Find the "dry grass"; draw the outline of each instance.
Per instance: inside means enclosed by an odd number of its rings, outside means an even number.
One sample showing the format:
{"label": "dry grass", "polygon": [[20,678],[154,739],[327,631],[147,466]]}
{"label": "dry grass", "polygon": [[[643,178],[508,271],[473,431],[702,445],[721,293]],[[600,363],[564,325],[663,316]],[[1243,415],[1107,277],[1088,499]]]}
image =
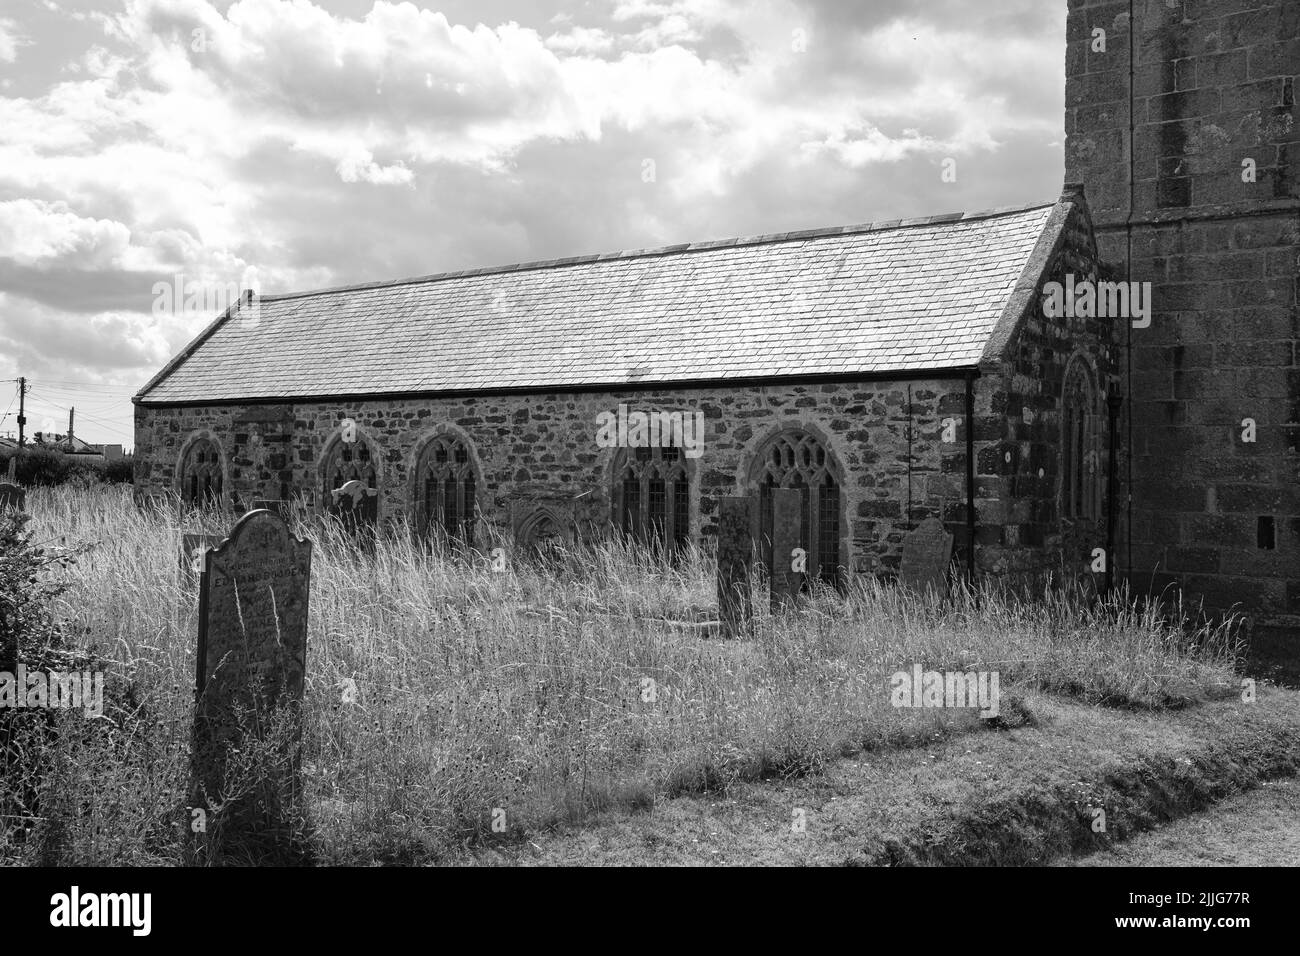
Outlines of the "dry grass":
{"label": "dry grass", "polygon": [[[889,703],[888,675],[917,661],[931,668],[999,670],[1003,716],[1015,720],[1019,696],[1043,689],[1101,703],[1166,708],[1233,691],[1233,653],[1224,626],[1187,629],[1125,602],[1091,603],[1081,593],[1052,591],[1032,603],[993,593],[960,593],[941,605],[926,604],[874,583],[859,584],[847,597],[822,594],[797,613],[757,617],[752,640],[731,643],[704,637],[688,624],[713,614],[712,568],[708,557],[695,552],[675,565],[611,544],[539,565],[522,563],[494,572],[486,555],[420,547],[404,534],[387,535],[373,549],[357,550],[330,527],[299,520],[297,530],[314,541],[305,714],[305,776],[315,858],[322,863],[426,862],[490,833],[495,816],[516,837],[611,806],[648,807],[662,797],[771,776],[808,774],[845,753],[917,743],[982,727],[970,710],[896,710]],[[28,496],[32,537],[45,546],[82,546],[58,610],[78,643],[113,660],[113,685],[127,710],[108,728],[60,714],[62,732],[44,756],[43,800],[21,844],[9,826],[0,854],[14,861],[80,864],[173,863],[183,860],[188,818],[185,802],[196,626],[196,588],[177,573],[181,532],[229,530],[233,516],[168,509],[137,511],[124,488],[34,489]]]}

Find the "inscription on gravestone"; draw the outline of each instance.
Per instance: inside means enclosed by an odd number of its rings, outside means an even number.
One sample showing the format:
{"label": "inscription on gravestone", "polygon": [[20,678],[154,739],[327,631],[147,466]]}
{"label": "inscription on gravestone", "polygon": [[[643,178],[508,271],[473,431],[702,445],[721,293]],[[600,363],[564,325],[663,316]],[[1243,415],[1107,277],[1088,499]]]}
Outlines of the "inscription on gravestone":
{"label": "inscription on gravestone", "polygon": [[735,637],[752,614],[751,575],[754,548],[753,535],[755,504],[753,497],[724,497],[720,500],[717,582],[720,619],[724,637]]}
{"label": "inscription on gravestone", "polygon": [[25,489],[17,485],[6,482],[0,482],[0,511],[11,509],[21,511],[25,510]]}
{"label": "inscription on gravestone", "polygon": [[802,524],[803,496],[801,490],[776,488],[772,492],[773,522],[773,553],[771,573],[771,605],[774,610],[783,604],[789,605],[794,603],[802,587],[804,575],[802,571],[795,570],[796,550],[802,547]]}
{"label": "inscription on gravestone", "polygon": [[[282,852],[298,808],[298,736],[295,705],[303,696],[312,546],[294,537],[286,523],[271,511],[259,510],[243,515],[224,542],[206,553],[200,586],[194,755],[195,806],[212,806],[212,801],[235,799],[222,809],[221,847],[207,846],[219,857],[230,840],[240,840],[246,853],[250,840],[269,854]],[[262,734],[269,727],[282,734],[259,762],[256,788],[247,795],[223,794],[228,759],[234,749],[249,750],[249,736]]]}
{"label": "inscription on gravestone", "polygon": [[953,536],[937,518],[928,518],[904,537],[900,569],[900,584],[920,594],[932,593],[941,597],[948,593],[948,571],[952,556]]}

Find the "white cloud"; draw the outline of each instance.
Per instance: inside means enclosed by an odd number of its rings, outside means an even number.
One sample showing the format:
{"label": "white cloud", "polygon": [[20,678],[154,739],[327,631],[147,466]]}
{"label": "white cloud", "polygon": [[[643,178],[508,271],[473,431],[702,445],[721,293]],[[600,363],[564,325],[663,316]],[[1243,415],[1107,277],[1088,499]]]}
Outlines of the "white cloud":
{"label": "white cloud", "polygon": [[616,46],[616,37],[603,29],[580,27],[576,27],[569,30],[552,34],[545,38],[544,43],[548,49],[561,53],[600,54],[612,51]]}
{"label": "white cloud", "polygon": [[381,185],[403,184],[410,183],[413,178],[413,172],[400,164],[383,167],[374,162],[372,155],[367,150],[359,149],[340,160],[337,167],[341,180],[350,183],[360,181]]}
{"label": "white cloud", "polygon": [[49,202],[21,199],[0,203],[0,258],[9,258],[19,265],[46,268],[56,264],[79,270],[120,267],[130,246],[130,229],[122,223],[103,219],[84,218],[73,213],[65,202]]}
{"label": "white cloud", "polygon": [[13,20],[5,18],[0,18],[0,62],[12,63],[16,61],[18,48],[31,43],[19,33],[17,26]]}

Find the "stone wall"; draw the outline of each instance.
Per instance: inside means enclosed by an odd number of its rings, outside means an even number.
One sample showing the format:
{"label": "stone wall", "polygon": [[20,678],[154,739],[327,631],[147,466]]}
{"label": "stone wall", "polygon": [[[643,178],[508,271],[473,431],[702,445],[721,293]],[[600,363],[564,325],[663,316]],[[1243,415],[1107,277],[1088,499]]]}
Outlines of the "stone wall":
{"label": "stone wall", "polygon": [[[175,490],[176,472],[187,444],[199,437],[213,437],[223,450],[227,489],[239,505],[292,493],[320,502],[323,489],[322,457],[346,417],[354,420],[380,466],[380,521],[411,513],[415,494],[413,468],[425,441],[449,429],[468,439],[478,470],[478,505],[486,521],[504,531],[522,502],[581,501],[580,516],[601,525],[611,518],[611,473],[615,450],[596,446],[597,415],[626,402],[631,408],[704,413],[704,454],[692,462],[692,532],[699,540],[716,536],[718,498],[751,492],[750,471],[758,446],[783,427],[801,427],[819,436],[842,468],[842,552],[850,569],[890,576],[896,571],[904,533],[927,516],[941,517],[962,543],[965,539],[965,383],[959,378],[929,380],[793,385],[747,388],[490,396],[281,405],[224,405],[176,408],[136,406],[137,490],[144,495]],[[950,417],[959,422],[950,442],[945,442],[943,422]]]}
{"label": "stone wall", "polygon": [[[977,391],[977,503],[981,524],[976,536],[983,564],[996,571],[1023,576],[1047,572],[1086,576],[1095,581],[1093,550],[1107,547],[1106,517],[1111,506],[1106,485],[1110,457],[1106,397],[1112,391],[1117,367],[1113,320],[1093,317],[1046,317],[1039,285],[1025,319],[999,361],[988,365],[985,381],[990,386]],[[1061,515],[1061,461],[1062,400],[1065,376],[1071,360],[1087,363],[1099,391],[1094,412],[1100,416],[1095,479],[1101,483],[1101,507],[1094,520],[1067,520]],[[1106,279],[1095,245],[1087,204],[1077,195],[1062,233],[1041,264],[1043,281],[1065,284],[1069,274],[1078,282]]]}
{"label": "stone wall", "polygon": [[[1256,625],[1300,637],[1300,322],[1296,303],[1300,257],[1300,195],[1294,163],[1300,143],[1295,114],[1296,71],[1300,66],[1300,5],[1290,0],[1205,0],[1169,3],[1134,0],[1130,38],[1130,3],[1070,0],[1066,91],[1067,178],[1086,183],[1103,259],[1154,285],[1155,312],[1150,329],[1131,329],[1125,341],[1126,445],[1132,456],[1121,473],[1131,472],[1131,575],[1139,586],[1178,586],[1190,598],[1220,609],[1239,604]],[[1256,442],[1243,441],[1245,419],[1254,420]],[[1093,50],[1097,28],[1106,30],[1106,51]],[[1134,52],[1130,110],[1130,44]],[[1127,229],[1132,186],[1132,227]]]}

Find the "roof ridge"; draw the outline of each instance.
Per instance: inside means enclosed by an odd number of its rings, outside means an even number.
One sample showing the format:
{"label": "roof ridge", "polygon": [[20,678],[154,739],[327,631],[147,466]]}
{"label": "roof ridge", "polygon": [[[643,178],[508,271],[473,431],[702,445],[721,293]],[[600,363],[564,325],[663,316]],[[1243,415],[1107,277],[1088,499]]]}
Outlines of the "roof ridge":
{"label": "roof ridge", "polygon": [[269,302],[348,292],[425,284],[452,279],[563,267],[600,261],[656,257],[681,253],[766,244],[969,221],[1011,215],[1056,206],[1057,200],[904,219],[882,220],[864,223],[731,238],[557,258],[444,272],[400,279],[337,286],[297,292],[259,296],[260,301]]}

